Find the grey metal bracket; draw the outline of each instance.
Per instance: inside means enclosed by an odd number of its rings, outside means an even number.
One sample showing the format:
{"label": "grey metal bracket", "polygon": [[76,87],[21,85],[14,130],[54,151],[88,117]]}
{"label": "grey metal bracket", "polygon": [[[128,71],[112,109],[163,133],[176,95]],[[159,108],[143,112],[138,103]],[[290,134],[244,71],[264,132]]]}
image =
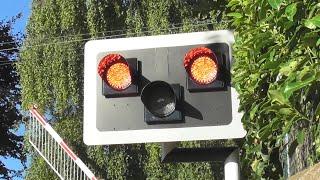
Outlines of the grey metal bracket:
{"label": "grey metal bracket", "polygon": [[224,162],[229,155],[239,147],[221,147],[199,148],[177,148],[177,146],[178,142],[167,142],[165,143],[161,143],[162,147],[162,156],[161,161],[162,163],[179,162],[198,162],[213,161]]}

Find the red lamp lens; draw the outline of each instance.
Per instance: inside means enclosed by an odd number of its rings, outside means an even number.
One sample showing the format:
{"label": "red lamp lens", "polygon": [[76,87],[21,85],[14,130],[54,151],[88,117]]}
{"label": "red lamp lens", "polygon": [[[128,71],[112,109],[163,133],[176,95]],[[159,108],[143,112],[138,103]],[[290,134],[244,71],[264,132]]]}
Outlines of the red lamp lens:
{"label": "red lamp lens", "polygon": [[184,65],[187,72],[192,79],[198,84],[204,85],[212,83],[217,77],[218,71],[218,66],[215,54],[209,49],[204,47],[199,47],[201,48],[195,48],[189,51],[186,55],[184,61]]}
{"label": "red lamp lens", "polygon": [[98,72],[101,78],[112,88],[119,91],[123,90],[127,88],[131,85],[132,81],[131,73],[130,68],[126,61],[121,55],[117,54],[110,54],[106,56],[100,61],[98,68]]}

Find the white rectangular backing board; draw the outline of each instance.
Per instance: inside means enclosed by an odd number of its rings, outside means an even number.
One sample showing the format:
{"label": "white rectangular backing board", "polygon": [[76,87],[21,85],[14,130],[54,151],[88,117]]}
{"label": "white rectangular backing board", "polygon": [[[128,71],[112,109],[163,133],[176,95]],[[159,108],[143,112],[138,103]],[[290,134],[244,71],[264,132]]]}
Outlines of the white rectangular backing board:
{"label": "white rectangular backing board", "polygon": [[[242,114],[238,112],[239,103],[236,91],[231,87],[226,91],[191,93],[186,89],[186,74],[183,65],[183,57],[191,48],[203,46],[209,47],[218,53],[226,50],[230,52],[225,57],[229,65],[232,65],[231,46],[234,41],[234,37],[231,31],[224,30],[222,31],[215,31],[166,35],[115,39],[99,40],[90,41],[86,43],[85,48],[84,87],[84,142],[88,145],[119,144],[138,143],[201,140],[222,139],[239,138],[243,137],[246,133],[241,123]],[[180,84],[184,89],[184,98],[190,107],[190,111],[186,112],[185,123],[148,125],[144,121],[144,107],[139,96],[135,97],[105,98],[102,94],[102,81],[97,72],[97,68],[100,61],[103,57],[110,53],[118,53],[127,58],[136,58],[141,63],[142,73],[143,77],[151,81],[160,80],[165,81],[171,84]]]}

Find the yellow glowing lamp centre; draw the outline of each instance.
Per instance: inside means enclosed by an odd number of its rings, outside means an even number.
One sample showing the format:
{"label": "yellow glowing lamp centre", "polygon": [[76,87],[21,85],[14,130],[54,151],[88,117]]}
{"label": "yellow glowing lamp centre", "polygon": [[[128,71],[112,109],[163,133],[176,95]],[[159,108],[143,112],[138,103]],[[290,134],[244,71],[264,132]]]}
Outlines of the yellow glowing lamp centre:
{"label": "yellow glowing lamp centre", "polygon": [[209,57],[207,56],[202,56],[204,57],[200,57],[193,61],[190,70],[192,78],[198,83],[201,84],[209,84],[215,80],[217,76],[218,71],[218,67],[215,61]]}
{"label": "yellow glowing lamp centre", "polygon": [[123,90],[129,87],[131,83],[132,80],[131,77],[129,66],[123,63],[116,63],[109,67],[106,74],[106,79],[109,85],[113,88],[117,90]]}

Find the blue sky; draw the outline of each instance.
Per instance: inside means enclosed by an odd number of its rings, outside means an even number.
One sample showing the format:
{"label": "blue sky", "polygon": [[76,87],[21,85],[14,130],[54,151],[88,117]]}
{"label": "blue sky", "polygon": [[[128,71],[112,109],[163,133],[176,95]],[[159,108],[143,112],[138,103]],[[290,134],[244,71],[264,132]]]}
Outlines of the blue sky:
{"label": "blue sky", "polygon": [[6,19],[4,20],[10,19],[14,16],[21,12],[22,14],[22,18],[18,20],[14,26],[14,32],[20,32],[24,33],[26,24],[30,13],[31,5],[31,0],[0,0],[0,18],[1,20]]}
{"label": "blue sky", "polygon": [[[22,13],[22,17],[18,20],[16,22],[13,27],[13,33],[15,34],[19,32],[24,34],[25,33],[25,29],[29,15],[30,15],[31,4],[31,0],[0,0],[0,20],[8,20],[15,16],[19,13]],[[4,160],[5,165],[9,168],[17,169],[21,169],[22,167],[21,163],[17,160],[12,158],[4,159],[3,157],[0,157],[1,160]],[[24,125],[21,125],[16,132],[17,134],[22,135],[24,134],[25,129]],[[21,178],[16,178],[13,180],[21,180]]]}

